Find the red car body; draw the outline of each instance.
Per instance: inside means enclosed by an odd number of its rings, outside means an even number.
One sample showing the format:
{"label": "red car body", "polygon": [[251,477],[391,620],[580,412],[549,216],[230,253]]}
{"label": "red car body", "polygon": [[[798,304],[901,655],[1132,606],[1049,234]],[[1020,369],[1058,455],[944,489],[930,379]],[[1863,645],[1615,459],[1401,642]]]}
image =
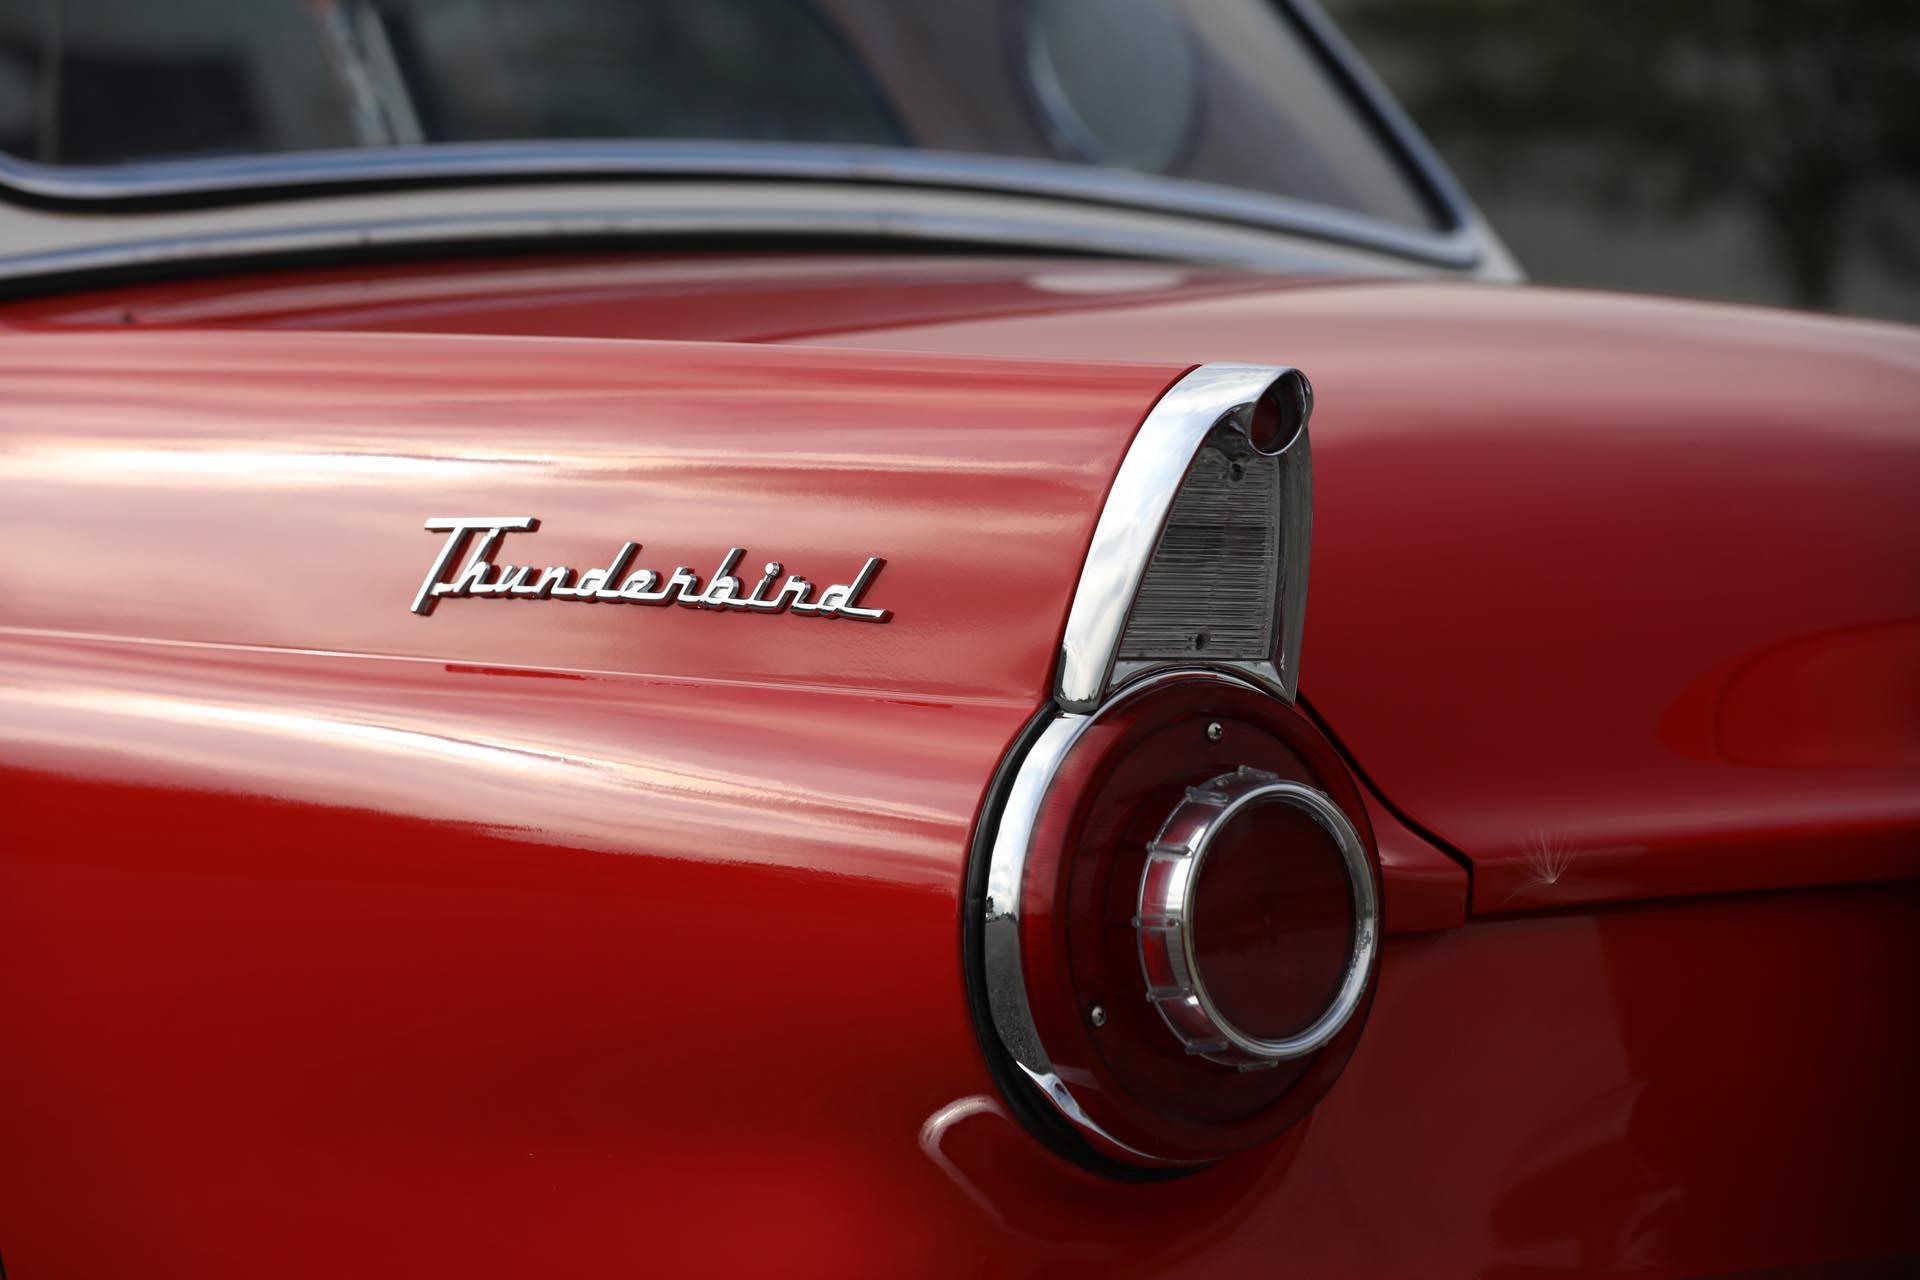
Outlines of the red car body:
{"label": "red car body", "polygon": [[[1920,432],[1920,338],[1889,326],[1499,285],[1272,276],[1056,259],[632,252],[268,272],[36,297],[0,308],[0,962],[0,1248],[11,1276],[653,1271],[1426,1274],[1707,1273],[1920,1256]],[[1300,701],[1360,777],[1381,867],[1385,932],[1371,1012],[1350,1063],[1323,1101],[1281,1137],[1174,1181],[1119,1183],[1061,1160],[1010,1115],[971,1022],[959,944],[966,865],[995,770],[1048,694],[1069,600],[1108,486],[1143,415],[1195,363],[1284,360],[1314,377],[1317,514]],[[865,602],[892,611],[888,626],[548,605],[405,607],[440,540],[420,523],[447,510],[538,512],[524,554],[594,565],[626,540],[696,567],[735,544],[832,578],[884,557]]]}

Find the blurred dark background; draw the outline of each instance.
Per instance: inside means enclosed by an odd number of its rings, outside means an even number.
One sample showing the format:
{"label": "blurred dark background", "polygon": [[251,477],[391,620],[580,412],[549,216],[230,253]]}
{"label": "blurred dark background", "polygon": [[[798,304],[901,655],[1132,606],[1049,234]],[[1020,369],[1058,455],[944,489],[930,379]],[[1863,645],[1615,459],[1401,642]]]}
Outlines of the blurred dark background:
{"label": "blurred dark background", "polygon": [[1323,0],[1324,5],[1427,133],[1531,276],[1539,281],[1761,302],[1920,322],[1920,2],[1903,0]]}

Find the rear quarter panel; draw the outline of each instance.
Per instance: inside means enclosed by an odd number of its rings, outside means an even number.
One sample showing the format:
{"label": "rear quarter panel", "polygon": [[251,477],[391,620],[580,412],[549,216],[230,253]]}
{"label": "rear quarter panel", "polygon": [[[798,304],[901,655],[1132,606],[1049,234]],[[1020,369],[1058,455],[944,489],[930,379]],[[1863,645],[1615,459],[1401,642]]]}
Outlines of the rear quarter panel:
{"label": "rear quarter panel", "polygon": [[[970,829],[994,765],[1043,697],[1066,604],[1104,489],[1134,424],[1181,367],[571,340],[179,331],[7,335],[0,345],[0,1189],[0,1244],[12,1276],[693,1271],[1208,1273],[1231,1267],[1335,1275],[1728,1270],[1915,1252],[1912,1077],[1920,1061],[1920,904],[1910,883],[1559,911],[1386,938],[1370,1025],[1345,1075],[1311,1117],[1278,1141],[1176,1183],[1119,1185],[1058,1162],[1005,1114],[966,1016],[957,912]],[[1358,334],[1384,331],[1358,301],[1344,330],[1187,330],[1142,312],[1128,330],[987,335],[979,343],[1146,350],[1166,335],[1267,360],[1298,348],[1334,413],[1307,680],[1411,794],[1473,762],[1387,735],[1445,681],[1368,685],[1391,638],[1342,642],[1406,601],[1379,595],[1401,542],[1368,533],[1400,471],[1364,466],[1367,415],[1412,414],[1413,383],[1361,379]],[[626,538],[703,573],[732,544],[832,581],[877,554],[886,626],[553,603],[447,601],[428,619],[406,609],[439,543],[426,516],[535,513],[544,527],[506,546],[541,563],[600,564]],[[1489,724],[1473,742],[1551,768],[1539,741],[1511,744]],[[1381,806],[1382,844],[1439,856]]]}
{"label": "rear quarter panel", "polygon": [[[1178,369],[571,341],[218,334],[98,334],[0,340],[0,753],[0,1028],[0,1245],[14,1274],[410,1271],[551,1264],[574,1274],[705,1256],[766,1263],[855,1238],[904,1262],[913,1233],[867,1231],[876,1209],[911,1219],[950,1211],[937,1167],[902,1164],[928,1114],[987,1088],[957,964],[957,902],[975,811],[998,759],[1044,697],[1066,604],[1105,486],[1134,425]],[[885,625],[678,608],[447,599],[427,618],[408,607],[442,541],[427,516],[512,511],[541,516],[541,531],[510,536],[497,559],[599,565],[632,538],[646,564],[710,574],[729,545],[828,583],[885,557],[866,602],[892,611]],[[765,1230],[742,1236],[735,1217],[750,1206]]]}

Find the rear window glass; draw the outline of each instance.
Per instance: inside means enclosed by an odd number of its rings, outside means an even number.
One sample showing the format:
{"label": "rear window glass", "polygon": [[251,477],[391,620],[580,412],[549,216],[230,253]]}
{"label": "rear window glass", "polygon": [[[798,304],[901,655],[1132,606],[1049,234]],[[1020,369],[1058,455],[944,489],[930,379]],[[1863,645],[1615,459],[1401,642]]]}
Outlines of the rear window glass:
{"label": "rear window glass", "polygon": [[37,163],[76,166],[355,147],[540,139],[729,140],[863,145],[1047,160],[1189,179],[1340,208],[1419,227],[1437,224],[1417,182],[1279,6],[1258,0],[418,0],[0,0],[0,151]]}

